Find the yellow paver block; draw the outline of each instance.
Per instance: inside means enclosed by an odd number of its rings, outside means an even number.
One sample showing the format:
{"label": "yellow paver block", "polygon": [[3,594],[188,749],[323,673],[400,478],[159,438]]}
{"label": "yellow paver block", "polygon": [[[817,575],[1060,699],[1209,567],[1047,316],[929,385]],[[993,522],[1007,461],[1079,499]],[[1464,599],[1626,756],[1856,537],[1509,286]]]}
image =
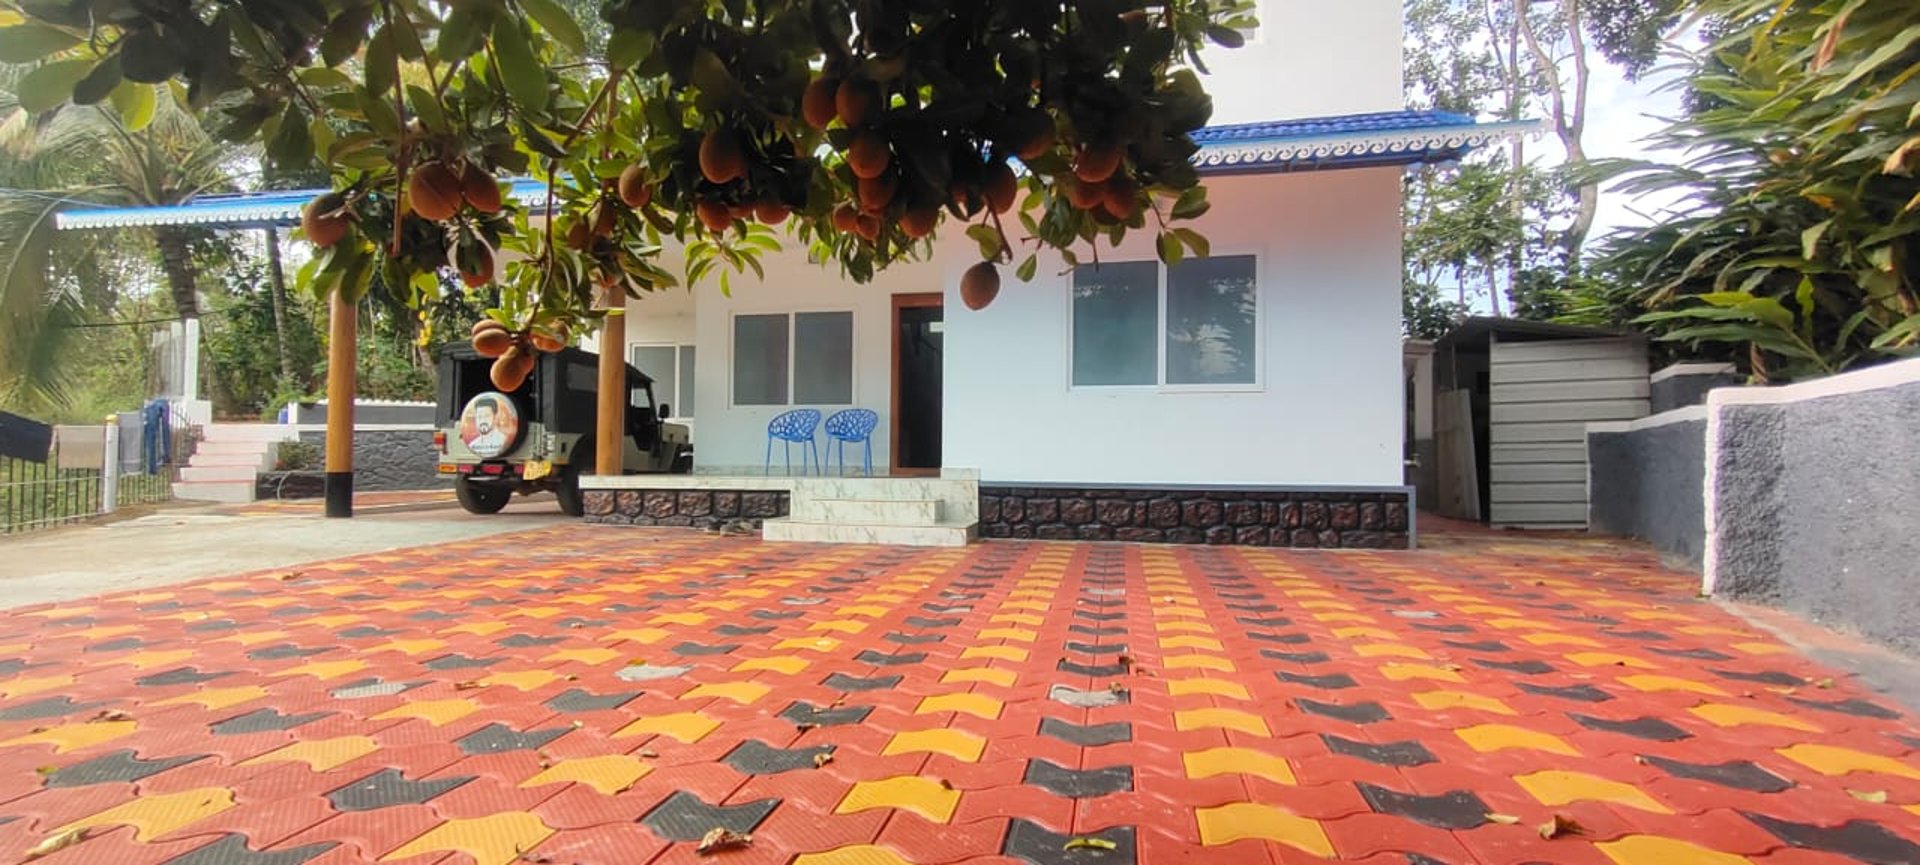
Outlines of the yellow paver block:
{"label": "yellow paver block", "polygon": [[437,633],[464,633],[476,636],[488,636],[510,627],[508,623],[499,621],[482,621],[466,623],[441,630]]}
{"label": "yellow paver block", "polygon": [[426,602],[418,600],[387,600],[373,604],[374,607],[394,612],[406,612],[426,606]]}
{"label": "yellow paver block", "polygon": [[1547,733],[1515,726],[1498,724],[1487,724],[1455,730],[1456,735],[1476,750],[1484,753],[1517,748],[1531,749],[1568,756],[1580,756],[1579,752],[1559,738]]}
{"label": "yellow paver block", "polygon": [[[88,640],[101,641],[142,630],[141,626],[131,625],[118,625],[116,626],[98,626],[75,632],[71,632],[71,636],[75,636]],[[293,599],[283,599],[280,603],[290,603]]]}
{"label": "yellow paver block", "polygon": [[395,640],[364,650],[363,654],[374,654],[386,652],[398,652],[409,655],[415,655],[440,649],[447,645],[444,641],[433,639],[418,639],[416,640]]}
{"label": "yellow paver block", "polygon": [[1285,593],[1292,597],[1313,597],[1332,598],[1336,595],[1329,590],[1310,585],[1305,587],[1295,588],[1284,588]]}
{"label": "yellow paver block", "polygon": [[135,841],[148,842],[234,807],[234,793],[228,788],[208,787],[167,794],[144,795],[112,808],[62,826],[49,835],[56,835],[70,831],[105,826],[131,826],[135,828]]}
{"label": "yellow paver block", "polygon": [[269,692],[264,688],[257,686],[239,686],[227,688],[204,689],[153,703],[152,705],[159,706],[195,703],[209,710],[218,710],[265,697]]}
{"label": "yellow paver block", "polygon": [[961,659],[989,658],[1014,662],[1025,662],[1030,654],[1028,650],[1016,647],[1015,646],[977,646],[966,649],[960,655]]}
{"label": "yellow paver block", "polygon": [[1584,667],[1619,666],[1637,669],[1657,669],[1658,665],[1641,658],[1610,652],[1581,652],[1568,654],[1564,656],[1571,662]]}
{"label": "yellow paver block", "polygon": [[149,592],[122,597],[122,601],[134,604],[144,604],[173,599],[177,595],[173,592]]}
{"label": "yellow paver block", "polygon": [[646,717],[631,722],[613,734],[613,738],[625,738],[649,735],[665,735],[687,744],[698,742],[720,726],[720,722],[698,712],[686,712]]}
{"label": "yellow paver block", "polygon": [[1257,715],[1233,709],[1219,708],[1206,708],[1190,710],[1176,710],[1174,714],[1177,731],[1218,728],[1236,730],[1257,736],[1270,737],[1272,733],[1265,721]]}
{"label": "yellow paver block", "polygon": [[287,637],[287,632],[280,630],[243,632],[216,639],[216,642],[221,641],[234,642],[243,647],[248,647],[262,643]]}
{"label": "yellow paver block", "polygon": [[795,656],[787,655],[744,660],[730,669],[734,672],[757,671],[777,672],[785,675],[794,675],[806,669],[811,662]]}
{"label": "yellow paver block", "polygon": [[1284,785],[1297,785],[1297,778],[1284,758],[1245,748],[1222,747],[1182,754],[1185,770],[1188,778],[1199,779],[1224,774],[1243,774],[1256,776]]}
{"label": "yellow paver block", "polygon": [[1170,696],[1183,696],[1195,694],[1203,694],[1227,697],[1240,700],[1250,700],[1251,696],[1244,686],[1236,682],[1225,680],[1205,678],[1193,678],[1189,679],[1166,679],[1167,691]]}
{"label": "yellow paver block", "polygon": [[1519,617],[1525,615],[1521,612],[1508,607],[1483,603],[1469,603],[1459,607],[1460,613],[1479,615],[1490,615],[1506,617]]}
{"label": "yellow paver block", "polygon": [[1635,611],[1625,613],[1630,618],[1645,621],[1678,621],[1683,622],[1696,621],[1698,617],[1676,612],[1655,610]]}
{"label": "yellow paver block", "polygon": [[926,697],[916,706],[915,714],[928,714],[948,711],[970,714],[980,718],[992,720],[999,718],[1005,702],[987,695],[974,693],[958,693]]}
{"label": "yellow paver block", "polygon": [[427,721],[430,725],[438,727],[478,711],[478,706],[469,699],[455,699],[409,702],[374,716],[370,720],[415,718]]}
{"label": "yellow paver block", "polygon": [[1391,631],[1377,627],[1358,626],[1354,627],[1345,627],[1333,629],[1332,633],[1338,638],[1345,640],[1352,640],[1364,637],[1385,640],[1393,640],[1398,639],[1398,635]]}
{"label": "yellow paver block", "polygon": [[671,636],[671,632],[663,629],[650,627],[648,628],[628,629],[612,632],[601,638],[603,642],[631,641],[646,644],[656,643]]}
{"label": "yellow paver block", "polygon": [[1714,635],[1736,637],[1744,637],[1753,636],[1754,632],[1749,630],[1745,630],[1713,625],[1694,625],[1678,628],[1681,633],[1698,636],[1710,636]]}
{"label": "yellow paver block", "polygon": [[823,852],[802,854],[793,860],[792,865],[914,865],[885,847],[872,845],[851,845]]}
{"label": "yellow paver block", "polygon": [[[86,606],[63,606],[30,612],[25,615],[39,616],[51,621],[57,621],[82,616],[95,611],[97,607],[90,605]],[[172,616],[175,617],[204,615],[201,613],[183,613]]]}
{"label": "yellow paver block", "polygon": [[879,605],[861,604],[848,606],[840,609],[837,614],[844,616],[852,616],[856,615],[877,618],[884,616],[889,612],[889,608]]}
{"label": "yellow paver block", "polygon": [[769,686],[756,682],[703,683],[680,695],[679,700],[726,698],[742,705],[747,705],[755,702],[771,691]]}
{"label": "yellow paver block", "polygon": [[1688,710],[1694,714],[1720,727],[1731,727],[1745,725],[1756,725],[1771,726],[1808,732],[1824,732],[1824,728],[1788,715],[1741,705],[1708,702]]}
{"label": "yellow paver block", "polygon": [[585,648],[557,651],[542,658],[542,662],[576,662],[590,666],[603,664],[621,657],[623,653],[604,648]]}
{"label": "yellow paver block", "polygon": [[701,625],[708,621],[710,617],[705,614],[687,612],[689,613],[672,613],[657,615],[649,620],[649,624],[662,625],[671,624],[692,627]]}
{"label": "yellow paver block", "polygon": [[1024,628],[1005,627],[1007,628],[992,628],[983,630],[977,635],[979,640],[992,640],[996,639],[1030,643],[1035,641],[1038,635],[1036,631]]}
{"label": "yellow paver block", "polygon": [[1712,685],[1684,678],[1648,674],[1619,677],[1618,682],[1645,692],[1682,691],[1712,696],[1729,696],[1727,692]]}
{"label": "yellow paver block", "polygon": [[544,620],[570,612],[566,608],[555,606],[540,606],[515,610],[510,615]]}
{"label": "yellow paver block", "polygon": [[175,665],[193,657],[193,650],[188,649],[144,651],[113,659],[110,664],[128,664],[142,670]]}
{"label": "yellow paver block", "polygon": [[868,626],[866,622],[856,620],[843,619],[816,622],[808,626],[808,631],[821,631],[854,634],[859,634],[865,631]]}
{"label": "yellow paver block", "polygon": [[1518,714],[1500,700],[1482,695],[1457,691],[1440,690],[1415,694],[1412,698],[1423,708],[1434,711],[1461,708],[1469,709],[1504,715]]}
{"label": "yellow paver block", "polygon": [[882,756],[890,756],[915,753],[938,753],[966,762],[978,762],[987,742],[985,738],[962,730],[947,728],[936,728],[927,730],[896,732],[883,750]]}
{"label": "yellow paver block", "polygon": [[919,776],[898,776],[888,779],[857,782],[834,810],[836,814],[848,814],[879,808],[891,808],[913,812],[932,822],[947,824],[957,806],[961,793],[932,778]]}
{"label": "yellow paver block", "polygon": [[134,721],[104,721],[100,722],[82,722],[56,726],[0,742],[0,747],[24,744],[50,744],[54,746],[56,753],[63,753],[92,746],[122,738],[135,732],[138,723]]}
{"label": "yellow paver block", "polygon": [[833,637],[816,636],[785,639],[772,647],[776,650],[808,650],[825,653],[835,651],[843,642]]}
{"label": "yellow paver block", "polygon": [[1619,865],[1722,865],[1752,865],[1752,860],[1742,856],[1716,851],[1684,841],[1656,836],[1639,835],[1623,837],[1615,841],[1595,843],[1595,848]]}
{"label": "yellow paver block", "polygon": [[1235,803],[1218,807],[1198,809],[1194,812],[1203,846],[1220,846],[1247,839],[1262,839],[1286,845],[1331,860],[1335,855],[1334,846],[1318,822],[1294,814],[1279,807],[1252,803]]}
{"label": "yellow paver block", "polygon": [[941,683],[971,683],[984,682],[1006,687],[1015,686],[1019,676],[1012,671],[989,667],[949,669],[941,678]]}
{"label": "yellow paver block", "polygon": [[1179,654],[1161,661],[1160,666],[1170,669],[1214,669],[1223,673],[1233,673],[1233,662],[1224,658],[1216,658],[1210,654]]}
{"label": "yellow paver block", "polygon": [[1547,623],[1532,619],[1510,617],[1488,620],[1485,624],[1496,629],[1505,630],[1523,629],[1538,630],[1548,627]]}
{"label": "yellow paver block", "polygon": [[[1332,600],[1309,600],[1299,602],[1298,606],[1302,609],[1315,610],[1342,610],[1351,611],[1357,609],[1352,605],[1344,602]],[[1288,593],[1296,596],[1302,593]]]}
{"label": "yellow paver block", "polygon": [[59,674],[50,676],[14,679],[0,684],[0,696],[8,699],[42,692],[71,685],[74,681],[71,675]]}
{"label": "yellow paver block", "polygon": [[301,620],[298,624],[309,625],[330,630],[338,629],[342,626],[364,620],[366,616],[358,614],[329,614]]}
{"label": "yellow paver block", "polygon": [[1374,617],[1364,614],[1355,612],[1329,612],[1312,614],[1316,620],[1324,622],[1342,622],[1371,623],[1377,621]]}
{"label": "yellow paver block", "polygon": [[1791,650],[1782,644],[1757,641],[1732,643],[1731,648],[1753,655],[1768,655],[1785,653]]}
{"label": "yellow paver block", "polygon": [[503,812],[479,818],[448,820],[386,855],[381,861],[390,861],[436,852],[457,852],[470,856],[476,865],[509,865],[524,861],[524,855],[556,832],[535,815],[527,812]]}
{"label": "yellow paver block", "polygon": [[1400,657],[1419,660],[1431,660],[1431,655],[1417,647],[1394,643],[1374,643],[1357,645],[1352,647],[1356,654],[1361,657]]}
{"label": "yellow paver block", "polygon": [[1180,621],[1160,622],[1156,621],[1155,626],[1157,631],[1172,633],[1182,632],[1189,633],[1201,633],[1210,634],[1215,632],[1212,627],[1202,622],[1190,621]]}
{"label": "yellow paver block", "polygon": [[581,594],[569,594],[559,599],[563,602],[579,605],[591,605],[598,604],[608,599],[607,595],[595,593],[585,593]]}
{"label": "yellow paver block", "polygon": [[1000,604],[1000,609],[1016,609],[1038,611],[1047,611],[1050,607],[1050,603],[1031,600],[1009,600]]}
{"label": "yellow paver block", "polygon": [[989,622],[1003,622],[1033,627],[1038,627],[1044,623],[1044,618],[1027,614],[1015,613],[999,613],[989,617]]}
{"label": "yellow paver block", "polygon": [[562,760],[523,782],[518,786],[525,788],[555,783],[572,782],[583,784],[604,795],[612,796],[624,791],[653,770],[651,765],[639,758],[622,754],[615,754],[585,758]]}
{"label": "yellow paver block", "polygon": [[1464,683],[1468,681],[1457,672],[1443,667],[1433,665],[1395,662],[1381,665],[1378,670],[1388,679],[1394,681],[1403,681],[1415,679],[1423,679],[1456,683]]}
{"label": "yellow paver block", "polygon": [[1559,806],[1578,801],[1597,801],[1620,805],[1659,814],[1672,814],[1671,810],[1632,785],[1580,772],[1549,770],[1514,777],[1515,781],[1543,805]]}
{"label": "yellow paver block", "polygon": [[366,668],[366,662],[356,659],[344,659],[346,660],[314,662],[298,666],[272,674],[279,677],[298,676],[310,676],[318,680],[323,681],[339,678]]}
{"label": "yellow paver block", "polygon": [[1601,648],[1603,644],[1591,638],[1575,635],[1552,632],[1545,632],[1522,635],[1521,639],[1536,646],[1567,645],[1594,648]]}
{"label": "yellow paver block", "polygon": [[860,595],[853,599],[858,602],[871,602],[895,605],[906,603],[910,598],[902,595],[886,593],[871,593]]}
{"label": "yellow paver block", "polygon": [[1825,775],[1836,776],[1857,772],[1870,772],[1920,780],[1920,770],[1893,758],[1841,747],[1815,744],[1801,744],[1777,750],[1778,754]]}
{"label": "yellow paver block", "polygon": [[364,736],[344,736],[335,738],[295,742],[244,761],[239,766],[286,762],[301,762],[307,764],[314,772],[327,771],[377,751],[379,747],[372,738]]}
{"label": "yellow paver block", "polygon": [[1057,583],[1055,586],[1044,588],[1038,587],[1017,589],[1009,593],[1009,598],[1030,598],[1047,599],[1052,597],[1057,591]]}
{"label": "yellow paver block", "polygon": [[558,675],[547,670],[528,670],[526,671],[502,672],[489,675],[478,681],[484,686],[506,685],[524,691],[530,691],[562,678]]}
{"label": "yellow paver block", "polygon": [[1159,639],[1159,646],[1164,649],[1179,649],[1183,648],[1213,651],[1224,651],[1224,647],[1218,640],[1193,634],[1185,634],[1169,637],[1163,637]]}

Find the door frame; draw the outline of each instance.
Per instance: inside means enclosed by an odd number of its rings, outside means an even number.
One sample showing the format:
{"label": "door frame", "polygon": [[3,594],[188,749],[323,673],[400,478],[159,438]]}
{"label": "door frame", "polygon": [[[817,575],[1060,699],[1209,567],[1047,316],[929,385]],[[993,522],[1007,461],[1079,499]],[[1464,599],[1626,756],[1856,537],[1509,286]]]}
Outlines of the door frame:
{"label": "door frame", "polygon": [[890,443],[888,462],[889,474],[895,476],[938,476],[940,468],[904,468],[899,465],[901,430],[901,404],[902,400],[900,368],[901,350],[901,311],[910,308],[944,308],[944,296],[942,292],[891,294],[891,310],[889,318],[891,331],[891,358],[889,371],[891,404]]}

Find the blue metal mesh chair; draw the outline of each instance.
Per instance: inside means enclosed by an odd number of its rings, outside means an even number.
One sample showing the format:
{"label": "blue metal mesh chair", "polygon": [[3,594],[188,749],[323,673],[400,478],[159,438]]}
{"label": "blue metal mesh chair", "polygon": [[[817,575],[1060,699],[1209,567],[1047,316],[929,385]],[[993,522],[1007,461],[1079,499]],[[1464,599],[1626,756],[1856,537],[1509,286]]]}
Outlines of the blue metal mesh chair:
{"label": "blue metal mesh chair", "polygon": [[813,409],[796,409],[782,413],[771,420],[768,426],[768,439],[764,474],[770,475],[772,445],[776,439],[781,441],[786,458],[787,474],[792,474],[791,453],[791,443],[804,443],[802,474],[806,473],[806,460],[810,452],[817,472],[821,473],[820,458],[815,437],[821,418],[821,412]]}
{"label": "blue metal mesh chair", "polygon": [[863,460],[864,473],[869,476],[873,474],[871,459],[871,436],[878,423],[877,413],[870,409],[852,408],[837,412],[825,420],[825,430],[830,438],[830,446],[837,448],[841,474],[845,474],[846,465],[844,451],[845,444],[850,442],[862,444],[864,449]]}

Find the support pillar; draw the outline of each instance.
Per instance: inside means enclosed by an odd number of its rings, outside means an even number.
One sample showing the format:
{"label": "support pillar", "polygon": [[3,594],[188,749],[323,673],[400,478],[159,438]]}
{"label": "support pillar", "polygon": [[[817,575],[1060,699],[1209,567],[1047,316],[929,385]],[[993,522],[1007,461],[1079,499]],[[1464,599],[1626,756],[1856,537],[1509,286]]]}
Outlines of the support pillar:
{"label": "support pillar", "polygon": [[600,336],[597,391],[595,473],[604,476],[618,476],[624,473],[624,431],[627,406],[630,400],[625,372],[626,328],[625,318],[627,299],[624,291],[616,287],[605,292],[607,308]]}
{"label": "support pillar", "polygon": [[350,518],[353,514],[353,458],[357,325],[357,306],[337,290],[331,293],[327,392],[328,404],[325,443],[325,513],[328,518]]}

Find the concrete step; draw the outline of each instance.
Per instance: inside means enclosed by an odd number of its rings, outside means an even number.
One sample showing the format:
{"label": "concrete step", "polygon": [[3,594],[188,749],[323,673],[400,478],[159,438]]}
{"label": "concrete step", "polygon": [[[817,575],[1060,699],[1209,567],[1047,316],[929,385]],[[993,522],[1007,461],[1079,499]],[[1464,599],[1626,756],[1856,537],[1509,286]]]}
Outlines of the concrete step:
{"label": "concrete step", "polygon": [[276,442],[298,437],[297,432],[279,424],[213,424],[202,427],[202,442]]}
{"label": "concrete step", "polygon": [[941,502],[937,500],[810,499],[809,499],[804,499],[794,506],[793,518],[806,522],[872,526],[936,526],[940,521],[942,511]]}
{"label": "concrete step", "polygon": [[766,520],[763,524],[763,539],[772,542],[791,542],[886,545],[920,547],[963,547],[977,538],[977,523],[948,521],[932,525],[855,525],[789,519]]}
{"label": "concrete step", "polygon": [[257,463],[227,465],[203,465],[196,461],[180,469],[180,480],[184,482],[231,482],[244,481],[251,483],[260,470]]}
{"label": "concrete step", "polygon": [[171,485],[175,500],[190,501],[206,501],[226,503],[248,503],[254,501],[255,486],[253,479],[242,481],[188,481],[176,482]]}
{"label": "concrete step", "polygon": [[242,440],[208,441],[203,440],[195,446],[195,455],[210,454],[262,454],[276,443],[258,440]]}

